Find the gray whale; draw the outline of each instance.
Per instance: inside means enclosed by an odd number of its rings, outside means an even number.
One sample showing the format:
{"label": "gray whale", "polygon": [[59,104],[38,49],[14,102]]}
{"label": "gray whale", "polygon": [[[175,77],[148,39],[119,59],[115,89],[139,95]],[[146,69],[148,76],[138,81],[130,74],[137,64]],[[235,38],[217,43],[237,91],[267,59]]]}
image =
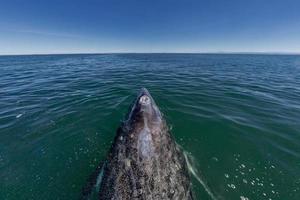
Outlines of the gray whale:
{"label": "gray whale", "polygon": [[127,118],[118,129],[112,146],[108,154],[107,159],[100,173],[98,168],[99,175],[97,183],[99,190],[98,199],[105,200],[156,200],[169,199],[188,200],[192,199],[191,184],[186,162],[183,153],[173,139],[166,122],[156,104],[147,89],[143,88],[139,93],[128,114]]}

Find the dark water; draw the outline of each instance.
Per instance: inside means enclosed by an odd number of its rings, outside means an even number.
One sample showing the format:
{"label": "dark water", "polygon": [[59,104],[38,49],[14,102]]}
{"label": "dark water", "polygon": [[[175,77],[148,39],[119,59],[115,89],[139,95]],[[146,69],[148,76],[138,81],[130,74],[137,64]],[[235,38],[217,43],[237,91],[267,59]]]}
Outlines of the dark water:
{"label": "dark water", "polygon": [[165,115],[177,141],[193,158],[193,168],[197,173],[198,178],[193,178],[194,189],[197,199],[211,199],[210,192],[218,199],[259,199],[300,200],[300,56],[242,55],[154,54],[115,54],[113,55],[65,55],[0,57],[0,199],[77,199],[88,176],[105,156],[111,144],[116,129],[126,113],[139,88],[147,87]]}

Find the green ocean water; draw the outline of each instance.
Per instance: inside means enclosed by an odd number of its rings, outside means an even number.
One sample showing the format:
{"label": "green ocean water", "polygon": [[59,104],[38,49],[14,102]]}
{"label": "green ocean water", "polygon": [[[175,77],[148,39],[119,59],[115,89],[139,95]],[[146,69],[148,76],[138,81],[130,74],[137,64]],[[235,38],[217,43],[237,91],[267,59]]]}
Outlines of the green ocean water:
{"label": "green ocean water", "polygon": [[96,55],[0,56],[0,199],[78,199],[87,179],[97,166],[100,161],[104,159],[114,137],[115,132],[140,88],[145,87],[149,90],[168,122],[177,143],[183,147],[192,160],[193,169],[197,172],[197,178],[193,177],[193,189],[197,199],[224,199],[235,199],[300,200],[300,56],[278,55],[240,55],[206,54],[100,54]]}

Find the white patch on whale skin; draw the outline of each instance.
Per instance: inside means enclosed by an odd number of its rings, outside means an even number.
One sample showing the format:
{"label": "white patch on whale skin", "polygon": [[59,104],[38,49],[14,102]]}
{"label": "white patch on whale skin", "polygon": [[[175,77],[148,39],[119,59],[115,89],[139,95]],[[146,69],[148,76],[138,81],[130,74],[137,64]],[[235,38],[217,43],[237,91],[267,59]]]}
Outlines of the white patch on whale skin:
{"label": "white patch on whale skin", "polygon": [[152,136],[149,129],[148,128],[144,128],[140,133],[139,135],[138,142],[138,149],[141,156],[145,158],[149,158],[153,155],[154,149],[152,141]]}
{"label": "white patch on whale skin", "polygon": [[139,103],[143,105],[149,105],[151,101],[149,97],[146,95],[144,95],[140,97]]}

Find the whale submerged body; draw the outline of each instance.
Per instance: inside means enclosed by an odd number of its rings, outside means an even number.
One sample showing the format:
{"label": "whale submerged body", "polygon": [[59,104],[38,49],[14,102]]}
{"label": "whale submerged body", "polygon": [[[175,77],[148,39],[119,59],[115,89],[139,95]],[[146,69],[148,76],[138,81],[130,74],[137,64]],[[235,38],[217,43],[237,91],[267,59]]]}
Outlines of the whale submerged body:
{"label": "whale submerged body", "polygon": [[171,136],[167,125],[161,113],[147,89],[143,88],[138,95],[126,119],[118,129],[116,136],[106,161],[102,168],[101,177],[101,182],[99,183],[99,191],[98,198],[102,200],[122,200],[141,199],[145,200],[164,199],[174,199],[185,200],[192,199],[191,185],[186,162],[183,154]]}

